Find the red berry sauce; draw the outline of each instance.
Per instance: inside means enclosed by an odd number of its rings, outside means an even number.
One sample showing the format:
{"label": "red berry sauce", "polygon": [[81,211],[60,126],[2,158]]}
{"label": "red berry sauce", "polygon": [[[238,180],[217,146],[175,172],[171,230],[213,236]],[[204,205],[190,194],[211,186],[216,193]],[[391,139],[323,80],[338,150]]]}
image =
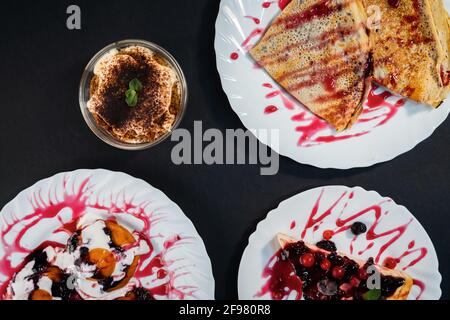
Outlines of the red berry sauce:
{"label": "red berry sauce", "polygon": [[[302,297],[306,300],[342,300],[346,299],[363,300],[364,294],[368,292],[367,283],[367,268],[375,263],[371,257],[362,268],[357,262],[345,256],[341,256],[337,253],[323,250],[313,250],[302,241],[286,245],[285,249],[280,249],[267,265],[263,275],[268,280],[256,297],[260,297],[270,292],[272,299],[280,300],[292,297],[291,293],[295,291],[297,300]],[[391,296],[405,282],[403,278],[381,275],[381,294],[380,299],[385,299]]]}

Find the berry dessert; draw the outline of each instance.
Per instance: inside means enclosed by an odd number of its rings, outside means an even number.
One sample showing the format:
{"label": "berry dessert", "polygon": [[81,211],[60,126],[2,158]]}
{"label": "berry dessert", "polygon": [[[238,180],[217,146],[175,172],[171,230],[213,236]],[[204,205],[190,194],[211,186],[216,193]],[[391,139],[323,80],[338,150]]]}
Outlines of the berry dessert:
{"label": "berry dessert", "polygon": [[[263,274],[269,278],[260,295],[270,292],[273,299],[280,300],[291,296],[291,293],[296,292],[296,299],[303,298],[307,300],[406,300],[413,284],[413,279],[403,272],[376,265],[372,258],[365,261],[350,258],[344,254],[338,253],[335,249],[335,245],[329,240],[320,241],[320,246],[298,241],[288,236],[280,234],[277,239],[281,247]],[[374,276],[375,271],[379,271],[379,277]]]}
{"label": "berry dessert", "polygon": [[76,231],[71,235],[66,246],[50,243],[44,244],[27,257],[19,270],[11,280],[4,295],[3,299],[24,300],[84,300],[101,299],[110,300],[114,299],[127,300],[153,300],[152,294],[144,288],[134,279],[134,275],[141,261],[140,257],[151,252],[151,244],[141,234],[133,233],[113,220],[101,220],[88,221],[82,218],[78,223]]}

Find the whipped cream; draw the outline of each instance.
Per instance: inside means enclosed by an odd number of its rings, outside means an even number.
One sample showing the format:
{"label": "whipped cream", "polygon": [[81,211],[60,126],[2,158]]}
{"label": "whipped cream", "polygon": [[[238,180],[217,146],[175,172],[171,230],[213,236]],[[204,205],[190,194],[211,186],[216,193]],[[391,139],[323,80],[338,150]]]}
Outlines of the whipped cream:
{"label": "whipped cream", "polygon": [[[99,270],[97,266],[88,260],[86,254],[95,249],[103,249],[114,256],[115,263],[113,272],[110,276],[110,283],[116,284],[127,277],[127,272],[136,257],[149,253],[151,249],[146,241],[138,238],[134,234],[135,243],[121,247],[114,244],[107,226],[105,220],[88,221],[79,221],[78,230],[75,235],[79,238],[76,247],[69,245],[65,248],[48,246],[41,251],[46,255],[47,267],[56,267],[66,275],[64,280],[69,289],[74,289],[83,300],[109,300],[123,297],[139,285],[138,281],[132,277],[123,287],[114,290],[114,286],[105,287],[105,282],[97,277]],[[16,300],[26,300],[34,290],[40,289],[52,294],[53,281],[50,276],[35,269],[36,261],[33,259],[27,263],[13,278],[8,287],[6,297]],[[58,296],[52,299],[60,299]]]}

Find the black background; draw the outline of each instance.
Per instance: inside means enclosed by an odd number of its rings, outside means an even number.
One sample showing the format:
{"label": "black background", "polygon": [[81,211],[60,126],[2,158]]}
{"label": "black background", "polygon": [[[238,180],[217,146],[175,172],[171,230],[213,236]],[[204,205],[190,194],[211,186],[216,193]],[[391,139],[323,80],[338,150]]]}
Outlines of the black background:
{"label": "black background", "polygon": [[[221,86],[215,63],[213,43],[215,31],[214,27],[219,5],[219,0],[75,1],[9,1],[0,3],[1,48],[0,53],[0,204],[4,205],[19,192],[39,180],[60,172],[83,168],[102,168],[124,172],[143,179],[160,189],[178,204],[192,221],[203,238],[212,261],[216,285],[216,299],[237,299],[237,276],[240,259],[249,237],[260,220],[281,201],[297,193],[317,186],[337,184],[363,187],[393,198],[397,203],[407,206],[424,226],[434,243],[440,262],[443,298],[450,299],[450,218],[449,201],[450,155],[449,144],[450,122],[446,122],[427,140],[410,152],[392,161],[369,168],[343,171],[335,170],[323,170],[299,164],[287,158],[280,158],[280,173],[275,176],[259,176],[259,166],[176,166],[171,163],[170,152],[174,144],[168,140],[149,150],[138,152],[121,151],[104,144],[88,129],[81,115],[78,103],[78,89],[82,70],[92,56],[109,43],[128,38],[141,38],[157,43],[171,52],[180,63],[186,75],[190,91],[189,107],[180,127],[192,130],[194,120],[203,120],[203,128],[242,128],[241,122],[231,109]],[[69,31],[66,27],[66,7],[71,4],[80,5],[82,12],[82,31]]]}

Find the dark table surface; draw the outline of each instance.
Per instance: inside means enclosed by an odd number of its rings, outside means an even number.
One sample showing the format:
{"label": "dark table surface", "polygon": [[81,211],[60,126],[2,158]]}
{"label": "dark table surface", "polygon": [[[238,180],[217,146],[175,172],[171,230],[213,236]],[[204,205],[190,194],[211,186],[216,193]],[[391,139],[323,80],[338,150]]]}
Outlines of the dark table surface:
{"label": "dark table surface", "polygon": [[[169,140],[147,151],[137,152],[120,151],[101,142],[87,127],[81,115],[78,103],[78,88],[82,70],[91,57],[105,45],[121,39],[140,38],[155,42],[169,50],[179,61],[186,75],[190,91],[189,107],[180,127],[192,130],[194,120],[203,120],[203,128],[242,128],[241,122],[231,109],[221,86],[216,68],[213,44],[215,31],[214,27],[219,5],[219,0],[156,0],[114,1],[110,0],[60,1],[9,1],[1,4],[0,25],[2,43],[0,51],[0,96],[2,100],[0,123],[0,207],[14,198],[17,193],[41,179],[59,172],[83,168],[102,168],[124,172],[143,179],[160,189],[178,204],[193,222],[204,241],[212,262],[216,285],[216,299],[237,299],[237,279],[239,262],[248,238],[260,220],[281,201],[299,192],[322,185],[337,185],[360,186],[393,198],[397,203],[407,206],[423,225],[432,239],[439,258],[442,281],[443,298],[450,299],[450,211],[448,207],[450,196],[450,121],[446,122],[427,140],[410,152],[391,161],[368,168],[343,171],[335,170],[323,170],[299,164],[287,158],[280,158],[280,173],[275,176],[260,176],[258,166],[247,165],[225,166],[176,166],[171,163],[170,153],[174,143]],[[82,12],[82,31],[69,31],[66,27],[66,7],[71,4],[79,4]]]}

